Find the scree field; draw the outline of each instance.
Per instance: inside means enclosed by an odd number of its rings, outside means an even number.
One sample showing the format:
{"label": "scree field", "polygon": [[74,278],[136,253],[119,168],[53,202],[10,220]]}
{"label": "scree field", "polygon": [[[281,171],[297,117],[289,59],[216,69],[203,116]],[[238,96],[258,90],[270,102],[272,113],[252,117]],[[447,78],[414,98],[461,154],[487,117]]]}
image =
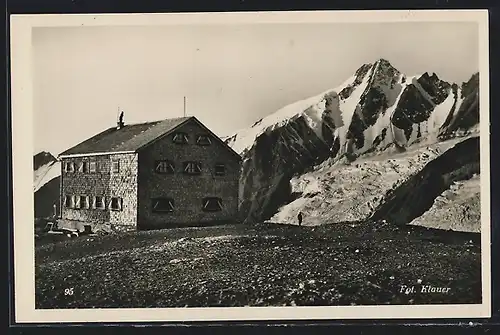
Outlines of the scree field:
{"label": "scree field", "polygon": [[[432,230],[416,227],[399,227],[381,223],[357,223],[328,224],[314,227],[303,227],[273,224],[237,225],[197,228],[183,228],[58,239],[45,236],[36,240],[35,278],[36,282],[36,308],[85,308],[255,306],[347,305],[450,303],[481,303],[481,275],[480,234]],[[425,285],[449,288],[448,292],[423,293],[420,288]],[[415,288],[413,292],[403,292],[402,285]]]}

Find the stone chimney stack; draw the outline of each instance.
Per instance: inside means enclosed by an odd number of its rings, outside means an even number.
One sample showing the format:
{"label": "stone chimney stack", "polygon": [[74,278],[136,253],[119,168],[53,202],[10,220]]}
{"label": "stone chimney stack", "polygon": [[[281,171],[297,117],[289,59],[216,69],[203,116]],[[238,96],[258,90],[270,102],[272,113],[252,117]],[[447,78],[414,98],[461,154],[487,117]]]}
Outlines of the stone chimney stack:
{"label": "stone chimney stack", "polygon": [[124,113],[122,110],[119,116],[119,118],[117,122],[117,130],[121,129],[124,125],[123,116],[124,118]]}

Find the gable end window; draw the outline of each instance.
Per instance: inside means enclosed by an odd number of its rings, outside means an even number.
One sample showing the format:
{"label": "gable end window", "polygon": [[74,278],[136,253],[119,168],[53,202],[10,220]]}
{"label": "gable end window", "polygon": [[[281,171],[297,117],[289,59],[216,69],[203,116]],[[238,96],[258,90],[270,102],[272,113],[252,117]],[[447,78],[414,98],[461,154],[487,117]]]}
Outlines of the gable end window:
{"label": "gable end window", "polygon": [[66,172],[74,172],[75,168],[74,166],[74,162],[66,162],[64,166],[65,173]]}
{"label": "gable end window", "polygon": [[109,204],[109,208],[114,211],[122,211],[123,207],[123,199],[118,197],[112,197],[110,200]]}
{"label": "gable end window", "polygon": [[187,144],[188,142],[188,135],[185,133],[179,132],[174,134],[172,139],[174,143],[179,144]]}
{"label": "gable end window", "polygon": [[112,161],[112,172],[115,173],[119,173],[120,171],[120,162],[119,160],[116,160]]}
{"label": "gable end window", "polygon": [[155,198],[153,199],[152,200],[152,211],[156,213],[169,213],[174,211],[175,207],[174,200],[171,198]]}
{"label": "gable end window", "polygon": [[221,198],[213,197],[207,197],[203,199],[202,204],[202,210],[208,212],[214,212],[221,211],[222,209],[222,200]]}
{"label": "gable end window", "polygon": [[155,162],[155,172],[161,174],[173,174],[175,171],[175,167],[174,163],[166,160],[160,160]]}
{"label": "gable end window", "polygon": [[220,164],[220,163],[215,165],[215,175],[220,176],[222,176],[226,174],[226,169],[224,164]]}
{"label": "gable end window", "polygon": [[190,161],[192,162],[184,162],[183,167],[183,172],[186,174],[193,175],[197,175],[201,174],[202,168],[202,166],[200,162],[194,162]]}
{"label": "gable end window", "polygon": [[208,135],[198,135],[197,137],[196,144],[202,146],[207,146],[212,144],[211,139]]}

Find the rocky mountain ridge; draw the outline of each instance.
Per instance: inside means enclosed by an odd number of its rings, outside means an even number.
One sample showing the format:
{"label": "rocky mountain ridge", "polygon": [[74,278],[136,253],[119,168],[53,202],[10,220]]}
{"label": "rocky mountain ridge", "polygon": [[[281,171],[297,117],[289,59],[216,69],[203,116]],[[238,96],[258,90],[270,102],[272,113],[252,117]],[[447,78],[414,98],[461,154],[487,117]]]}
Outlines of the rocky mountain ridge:
{"label": "rocky mountain ridge", "polygon": [[469,81],[460,85],[442,80],[435,73],[412,76],[408,76],[395,69],[386,59],[379,59],[375,63],[362,65],[348,80],[338,87],[308,99],[291,104],[258,121],[251,127],[240,131],[226,139],[227,143],[242,155],[244,159],[240,183],[240,208],[246,222],[257,222],[269,219],[284,205],[292,200],[292,188],[290,180],[309,171],[326,160],[344,160],[351,161],[361,156],[403,152],[412,146],[437,143],[444,140],[478,133],[479,111],[478,107],[479,93],[478,74],[474,74]]}

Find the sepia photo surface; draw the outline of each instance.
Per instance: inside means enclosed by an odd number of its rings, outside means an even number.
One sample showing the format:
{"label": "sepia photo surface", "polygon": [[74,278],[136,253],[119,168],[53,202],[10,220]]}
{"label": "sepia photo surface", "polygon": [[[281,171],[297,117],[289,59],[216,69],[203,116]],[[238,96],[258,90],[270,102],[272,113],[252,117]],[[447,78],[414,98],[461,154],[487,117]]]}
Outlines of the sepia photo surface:
{"label": "sepia photo surface", "polygon": [[487,11],[397,11],[329,12],[12,16],[11,21],[15,305],[17,322],[78,322],[252,320],[472,317],[485,317],[490,315],[488,38]]}

